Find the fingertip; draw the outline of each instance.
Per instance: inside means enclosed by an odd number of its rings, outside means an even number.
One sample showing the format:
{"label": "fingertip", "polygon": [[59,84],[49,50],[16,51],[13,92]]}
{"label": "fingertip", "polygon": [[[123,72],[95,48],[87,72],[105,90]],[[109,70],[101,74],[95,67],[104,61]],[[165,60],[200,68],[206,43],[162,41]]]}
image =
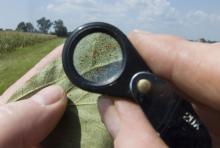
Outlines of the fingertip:
{"label": "fingertip", "polygon": [[60,101],[60,100],[65,102],[66,98],[66,96],[65,92],[62,87],[61,87],[57,85],[53,85],[48,87],[47,87],[43,89],[33,96],[32,95],[31,100],[41,105],[50,105],[55,103],[59,101]]}
{"label": "fingertip", "polygon": [[164,147],[165,145],[158,135],[155,130],[146,117],[144,113],[139,105],[131,101],[129,101],[125,99],[119,99],[115,100],[115,106],[120,118],[120,124],[121,128],[120,132],[117,136],[117,138],[115,142],[115,147],[146,147],[147,144],[150,147]]}
{"label": "fingertip", "polygon": [[112,102],[111,97],[102,95],[98,97],[98,107],[100,111],[101,112],[107,109],[108,107],[113,106],[113,100]]}
{"label": "fingertip", "polygon": [[102,122],[103,122],[108,130],[114,139],[117,135],[120,129],[120,121],[119,116],[116,110],[112,100],[111,101],[111,97],[105,96],[100,96],[98,100],[98,106],[101,117]]}

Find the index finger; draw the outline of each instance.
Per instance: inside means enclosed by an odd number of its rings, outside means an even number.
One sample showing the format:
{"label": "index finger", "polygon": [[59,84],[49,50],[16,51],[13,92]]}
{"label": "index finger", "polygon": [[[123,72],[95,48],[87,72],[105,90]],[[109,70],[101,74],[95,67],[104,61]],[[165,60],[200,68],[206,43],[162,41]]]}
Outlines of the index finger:
{"label": "index finger", "polygon": [[177,37],[165,35],[160,35],[152,34],[141,32],[134,32],[129,35],[130,40],[136,48],[139,53],[154,73],[161,77],[166,79],[175,85],[179,89],[194,99],[192,100],[206,105],[207,105],[215,109],[220,110],[220,71],[220,46],[214,45],[191,42]]}

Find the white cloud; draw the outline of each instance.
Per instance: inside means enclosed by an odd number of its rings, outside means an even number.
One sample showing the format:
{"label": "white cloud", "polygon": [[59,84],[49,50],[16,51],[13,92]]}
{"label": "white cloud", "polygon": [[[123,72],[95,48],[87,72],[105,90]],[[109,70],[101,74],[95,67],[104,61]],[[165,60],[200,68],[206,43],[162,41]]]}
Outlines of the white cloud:
{"label": "white cloud", "polygon": [[54,8],[54,4],[51,4],[47,5],[47,10],[52,10]]}
{"label": "white cloud", "polygon": [[219,22],[220,24],[220,15],[208,13],[201,10],[198,10],[190,12],[186,15],[186,20],[189,21],[190,21],[190,23],[200,24],[205,22],[208,23],[212,23]]}
{"label": "white cloud", "polygon": [[140,11],[149,15],[157,15],[161,14],[166,7],[169,7],[170,3],[166,0],[124,0],[107,2],[91,0],[59,0],[49,5],[48,5],[47,9],[50,11],[57,11],[65,13],[65,12],[69,12],[75,10],[76,6],[78,9],[79,7],[87,11],[92,11],[96,10],[98,12],[109,12],[114,13],[121,12],[125,12],[127,11],[135,8],[136,10],[134,11]]}
{"label": "white cloud", "polygon": [[175,34],[183,36],[191,36],[188,38],[197,38],[197,36],[206,36],[211,37],[214,31],[207,31],[207,27],[216,28],[220,25],[220,15],[208,13],[202,10],[197,10],[186,12],[182,12],[173,6],[170,0],[108,0],[110,1],[104,0],[55,0],[46,6],[47,12],[55,17],[59,17],[63,19],[68,28],[72,30],[77,26],[87,22],[96,21],[102,21],[114,24],[124,31],[127,32],[133,29],[137,28],[146,30],[152,32],[158,32]]}
{"label": "white cloud", "polygon": [[170,6],[170,2],[167,0],[121,0],[119,1],[115,0],[106,2],[99,0],[59,0],[52,3],[47,6],[47,11],[53,13],[57,13],[67,15],[72,18],[77,17],[77,20],[81,22],[90,21],[106,21],[118,25],[129,26],[133,26],[132,30],[139,24],[143,24],[143,26],[150,26],[156,20],[160,17],[166,17],[172,14],[169,13],[175,13],[175,9]]}

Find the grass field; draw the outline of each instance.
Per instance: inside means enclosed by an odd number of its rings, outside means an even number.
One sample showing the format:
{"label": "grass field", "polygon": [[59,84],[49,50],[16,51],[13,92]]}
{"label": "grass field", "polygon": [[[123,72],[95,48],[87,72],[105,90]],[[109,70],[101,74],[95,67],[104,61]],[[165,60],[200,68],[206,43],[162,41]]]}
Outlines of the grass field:
{"label": "grass field", "polygon": [[4,91],[5,89],[13,83],[25,73],[43,57],[47,54],[53,49],[64,42],[64,38],[55,38],[39,43],[34,44],[36,45],[19,48],[14,49],[13,52],[4,52],[4,53],[0,55],[0,96]]}

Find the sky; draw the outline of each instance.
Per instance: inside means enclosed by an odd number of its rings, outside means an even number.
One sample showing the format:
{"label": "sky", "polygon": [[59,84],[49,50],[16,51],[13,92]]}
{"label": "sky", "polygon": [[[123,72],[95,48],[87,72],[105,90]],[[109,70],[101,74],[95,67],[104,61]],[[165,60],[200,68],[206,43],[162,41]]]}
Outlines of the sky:
{"label": "sky", "polygon": [[97,21],[106,22],[115,25],[127,34],[129,32],[135,29],[140,29],[148,32],[152,32],[164,34],[169,34],[181,36],[188,39],[192,39],[207,38],[205,39],[220,41],[220,0],[0,0],[0,28],[10,28],[15,29],[18,23],[22,21],[33,23],[36,27],[36,20],[42,17],[45,17],[53,21],[59,19],[63,20],[69,31],[73,31],[76,27],[85,23]]}

